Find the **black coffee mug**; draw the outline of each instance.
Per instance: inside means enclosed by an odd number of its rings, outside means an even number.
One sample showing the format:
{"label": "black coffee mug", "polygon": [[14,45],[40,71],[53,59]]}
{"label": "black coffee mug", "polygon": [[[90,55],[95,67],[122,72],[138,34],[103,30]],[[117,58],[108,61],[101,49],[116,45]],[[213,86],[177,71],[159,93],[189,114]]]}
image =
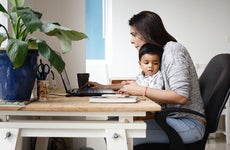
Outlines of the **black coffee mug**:
{"label": "black coffee mug", "polygon": [[77,73],[78,85],[79,88],[85,87],[84,86],[89,80],[89,73]]}

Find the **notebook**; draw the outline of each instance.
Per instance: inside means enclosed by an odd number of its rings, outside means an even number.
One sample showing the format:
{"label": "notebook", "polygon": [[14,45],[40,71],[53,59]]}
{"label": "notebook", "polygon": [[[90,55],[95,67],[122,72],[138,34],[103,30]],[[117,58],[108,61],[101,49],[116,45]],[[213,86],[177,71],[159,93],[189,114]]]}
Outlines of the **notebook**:
{"label": "notebook", "polygon": [[116,94],[116,92],[114,90],[110,89],[98,89],[87,86],[80,88],[71,88],[70,82],[67,74],[66,70],[64,69],[61,74],[60,74],[65,88],[66,94],[66,96],[100,96],[104,94]]}
{"label": "notebook", "polygon": [[96,103],[135,103],[137,102],[137,98],[136,96],[132,96],[120,94],[104,94],[101,96],[93,96],[89,98],[89,102]]}

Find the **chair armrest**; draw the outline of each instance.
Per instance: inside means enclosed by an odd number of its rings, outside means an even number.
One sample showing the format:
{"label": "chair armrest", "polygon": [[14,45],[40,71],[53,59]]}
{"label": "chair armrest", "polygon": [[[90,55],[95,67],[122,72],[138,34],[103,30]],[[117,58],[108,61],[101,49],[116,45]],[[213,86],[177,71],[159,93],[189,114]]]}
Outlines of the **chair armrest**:
{"label": "chair armrest", "polygon": [[178,133],[166,122],[166,118],[174,113],[182,112],[187,113],[193,114],[196,115],[203,117],[205,117],[204,115],[198,112],[184,108],[166,108],[161,111],[156,113],[155,120],[156,118],[156,121],[166,133],[169,139],[170,145],[170,149],[175,150],[183,150],[185,149],[185,145],[184,145],[183,141]]}

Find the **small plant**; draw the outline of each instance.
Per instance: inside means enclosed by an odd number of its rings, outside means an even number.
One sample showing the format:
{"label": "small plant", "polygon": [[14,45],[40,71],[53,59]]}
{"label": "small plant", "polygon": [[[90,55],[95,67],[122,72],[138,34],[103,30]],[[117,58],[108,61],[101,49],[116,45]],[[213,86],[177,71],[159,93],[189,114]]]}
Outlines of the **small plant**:
{"label": "small plant", "polygon": [[56,36],[60,42],[62,50],[62,53],[67,53],[71,48],[71,41],[78,41],[88,37],[85,34],[74,30],[69,29],[60,25],[59,23],[43,21],[41,20],[42,16],[42,13],[35,11],[30,7],[24,6],[24,0],[8,0],[12,7],[8,12],[0,3],[0,11],[9,19],[10,31],[4,26],[0,23],[0,28],[4,29],[5,33],[0,33],[0,46],[5,41],[7,41],[6,51],[8,56],[12,63],[15,68],[22,66],[27,55],[28,49],[36,49],[41,55],[47,59],[54,68],[56,68],[59,73],[65,68],[65,64],[61,57],[45,42],[45,40],[34,37],[32,35],[35,31],[39,30],[48,36]]}

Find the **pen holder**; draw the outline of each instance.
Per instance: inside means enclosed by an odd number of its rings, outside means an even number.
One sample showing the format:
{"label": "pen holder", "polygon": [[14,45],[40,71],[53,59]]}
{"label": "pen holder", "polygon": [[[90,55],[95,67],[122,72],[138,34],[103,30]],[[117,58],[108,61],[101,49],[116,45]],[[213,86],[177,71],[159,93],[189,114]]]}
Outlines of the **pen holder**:
{"label": "pen holder", "polygon": [[38,80],[37,85],[37,90],[38,100],[43,101],[47,101],[49,96],[49,81],[47,80]]}

